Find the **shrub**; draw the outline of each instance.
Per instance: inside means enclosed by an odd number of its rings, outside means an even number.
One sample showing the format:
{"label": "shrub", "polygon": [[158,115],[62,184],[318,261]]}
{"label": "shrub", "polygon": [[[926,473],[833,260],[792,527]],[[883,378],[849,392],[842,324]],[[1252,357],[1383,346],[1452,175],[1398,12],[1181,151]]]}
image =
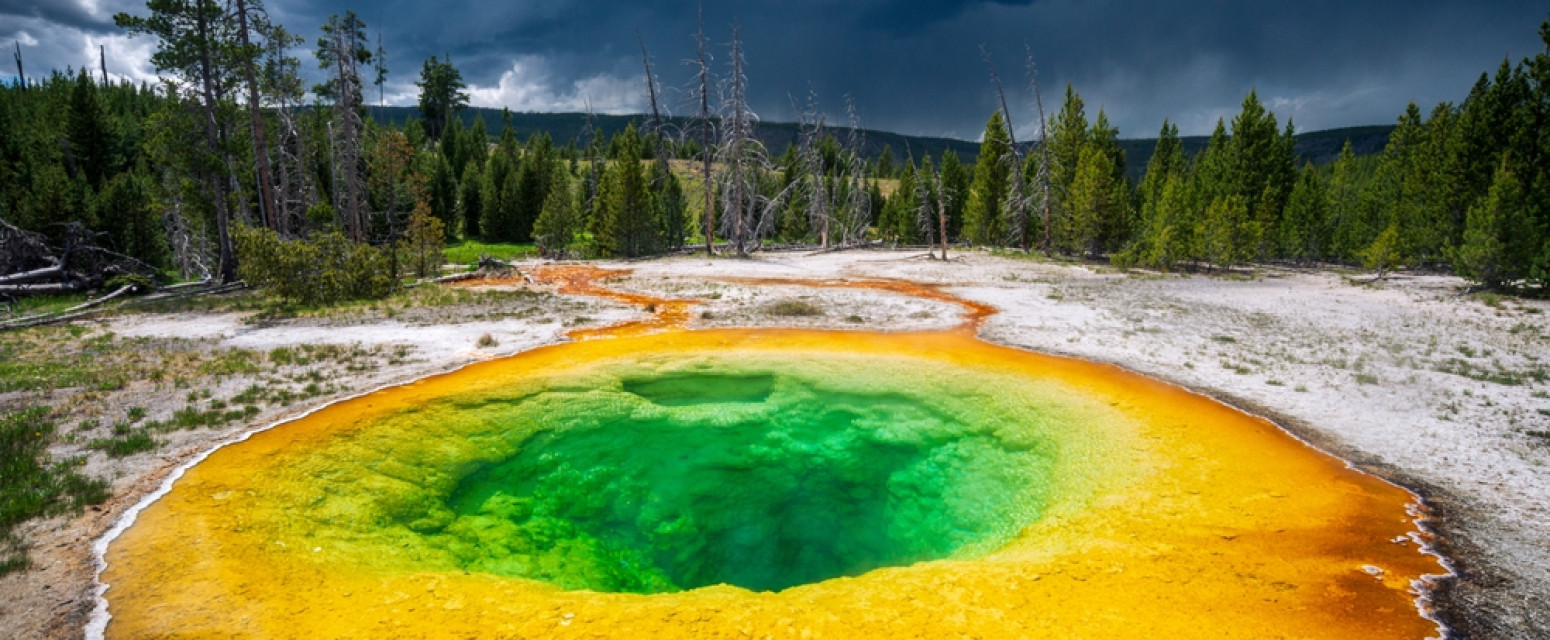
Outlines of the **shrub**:
{"label": "shrub", "polygon": [[270,229],[238,227],[233,234],[238,256],[238,275],[251,285],[262,288],[289,302],[327,305],[349,300],[383,298],[397,287],[390,274],[387,256],[375,247],[352,242],[336,231],[314,234],[309,240],[284,240]]}
{"label": "shrub", "polygon": [[398,242],[397,249],[405,266],[417,277],[424,278],[437,275],[445,257],[444,225],[441,220],[430,216],[423,208],[417,208],[411,218],[405,235]]}
{"label": "shrub", "polygon": [[785,317],[807,317],[823,315],[823,310],[813,303],[802,300],[787,299],[775,302],[766,307],[766,311],[769,315]]}
{"label": "shrub", "polygon": [[24,543],[13,532],[16,526],[35,517],[78,511],[86,505],[99,503],[110,497],[106,481],[86,478],[72,469],[81,462],[75,459],[51,462],[45,449],[56,426],[46,420],[47,411],[43,409],[30,409],[15,413],[0,413],[0,576],[27,566]]}

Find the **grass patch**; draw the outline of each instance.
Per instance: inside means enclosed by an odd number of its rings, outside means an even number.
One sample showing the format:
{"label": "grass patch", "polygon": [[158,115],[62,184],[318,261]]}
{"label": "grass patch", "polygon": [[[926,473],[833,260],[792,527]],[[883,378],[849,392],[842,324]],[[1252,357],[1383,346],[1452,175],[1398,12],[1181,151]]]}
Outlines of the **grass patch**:
{"label": "grass patch", "polygon": [[134,429],[124,434],[117,434],[110,438],[92,440],[87,446],[92,449],[102,451],[112,458],[120,458],[139,453],[156,449],[161,444],[143,429]]}
{"label": "grass patch", "polygon": [[782,317],[809,317],[820,316],[824,314],[823,309],[812,303],[804,300],[788,299],[774,302],[766,306],[764,310],[767,315]]}
{"label": "grass patch", "polygon": [[1211,339],[1216,342],[1220,343],[1229,344],[1237,343],[1237,341],[1234,337],[1226,335],[1214,335]]}
{"label": "grass patch", "polygon": [[86,293],[71,293],[69,294],[24,296],[9,306],[10,315],[14,317],[48,313],[55,313],[82,304],[90,298]]}
{"label": "grass patch", "polygon": [[1522,386],[1526,381],[1543,382],[1550,378],[1550,374],[1543,368],[1532,369],[1525,371],[1511,371],[1498,367],[1496,371],[1491,371],[1477,366],[1467,361],[1456,358],[1450,358],[1435,369],[1439,372],[1456,375],[1478,381],[1491,383],[1507,386]]}
{"label": "grass patch", "polygon": [[1355,376],[1355,380],[1358,384],[1367,385],[1375,385],[1379,384],[1379,379],[1375,374],[1365,373],[1357,373]]}
{"label": "grass patch", "polygon": [[476,240],[463,240],[463,241],[448,245],[445,250],[445,261],[450,264],[477,264],[481,255],[487,255],[500,260],[507,261],[524,258],[536,257],[538,253],[535,244],[495,243],[487,243]]}
{"label": "grass patch", "polygon": [[47,455],[46,448],[55,428],[46,409],[36,408],[13,413],[0,413],[0,576],[28,567],[25,542],[13,532],[17,526],[33,518],[76,512],[88,505],[104,502],[110,496],[107,481],[84,477],[72,469],[82,463],[78,458],[55,462]]}
{"label": "grass patch", "polygon": [[480,337],[476,343],[476,348],[491,348],[499,345],[498,341],[489,333],[485,333]]}

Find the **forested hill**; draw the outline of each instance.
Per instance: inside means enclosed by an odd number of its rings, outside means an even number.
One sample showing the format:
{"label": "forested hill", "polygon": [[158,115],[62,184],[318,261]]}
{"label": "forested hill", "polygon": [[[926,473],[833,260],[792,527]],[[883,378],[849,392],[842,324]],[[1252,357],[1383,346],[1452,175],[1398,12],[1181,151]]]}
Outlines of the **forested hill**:
{"label": "forested hill", "polygon": [[[864,130],[865,143],[864,154],[874,161],[885,147],[891,148],[896,160],[901,161],[911,154],[918,159],[928,155],[939,159],[949,148],[966,162],[972,162],[978,151],[978,143],[948,138],[912,136],[873,130]],[[586,113],[525,113],[511,112],[512,129],[519,138],[525,140],[531,135],[540,131],[547,132],[557,145],[562,146],[581,135],[587,120]],[[760,123],[758,129],[760,139],[773,156],[783,153],[788,145],[798,143],[799,125],[795,123],[765,121]],[[606,139],[621,132],[632,122],[640,126],[648,117],[643,115],[595,115],[595,125]],[[380,123],[402,126],[409,118],[419,118],[419,109],[412,107],[370,107],[369,112]],[[464,125],[470,127],[477,116],[482,116],[492,137],[497,135],[502,126],[502,110],[487,108],[467,108],[460,112]],[[685,132],[692,137],[695,133],[692,118],[674,117],[668,119],[669,127],[676,132]],[[843,141],[849,130],[830,127],[829,132]]]}
{"label": "forested hill", "polygon": [[[1390,125],[1333,129],[1297,134],[1296,151],[1300,160],[1320,165],[1334,161],[1346,141],[1350,141],[1357,156],[1375,154],[1382,151],[1395,127]],[[966,163],[973,163],[978,153],[979,143],[949,138],[916,136],[873,130],[864,130],[865,144],[864,153],[874,161],[886,146],[891,149],[896,160],[902,160],[907,156],[941,158],[945,151],[952,150]],[[511,112],[512,128],[519,138],[524,140],[536,132],[545,131],[560,147],[582,135],[587,115],[579,113],[545,113]],[[1118,141],[1126,154],[1128,176],[1139,181],[1156,146],[1156,138],[1133,138]],[[758,130],[762,141],[771,154],[778,155],[798,139],[798,123],[762,122]],[[411,118],[419,117],[418,109],[413,107],[369,107],[370,113],[380,123],[401,126]],[[647,117],[640,115],[595,115],[595,125],[606,138],[623,131],[630,122],[640,123]],[[460,113],[465,125],[471,127],[475,118],[482,115],[492,136],[501,129],[502,110],[469,107]],[[1210,136],[1192,136],[1179,138],[1187,154],[1194,155],[1204,150]],[[693,132],[691,118],[676,117],[668,121],[675,130]],[[831,129],[831,133],[840,138],[846,135],[846,129]]]}
{"label": "forested hill", "polygon": [[[1302,133],[1297,134],[1295,150],[1300,163],[1311,162],[1317,166],[1333,162],[1339,155],[1345,143],[1349,140],[1357,157],[1381,153],[1396,127],[1392,125],[1371,126],[1342,128]],[[1155,138],[1140,139],[1120,139],[1119,144],[1126,154],[1126,174],[1133,179],[1138,180],[1145,174],[1145,168],[1155,149],[1157,142]],[[1210,140],[1210,136],[1188,136],[1179,139],[1186,154],[1192,156],[1204,151]]]}

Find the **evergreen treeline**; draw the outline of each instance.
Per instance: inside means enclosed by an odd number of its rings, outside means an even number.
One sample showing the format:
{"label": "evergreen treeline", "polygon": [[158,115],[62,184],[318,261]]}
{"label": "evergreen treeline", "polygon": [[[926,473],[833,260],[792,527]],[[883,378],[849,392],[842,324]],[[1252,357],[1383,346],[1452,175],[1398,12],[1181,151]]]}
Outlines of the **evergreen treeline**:
{"label": "evergreen treeline", "polygon": [[[481,115],[466,126],[464,82],[450,62],[430,58],[419,72],[421,118],[383,127],[367,115],[367,86],[386,82],[382,50],[368,46],[365,24],[352,11],[328,18],[312,52],[328,80],[305,90],[296,51],[306,40],[269,21],[261,3],[150,0],[148,17],[118,15],[119,25],[158,44],[153,60],[168,80],[160,86],[101,83],[82,70],[0,89],[0,219],[58,245],[79,240],[66,232],[74,222],[104,248],[186,277],[243,278],[306,296],[351,297],[389,292],[404,275],[434,275],[443,243],[461,239],[534,244],[547,256],[639,256],[671,251],[719,235],[740,253],[776,242],[838,247],[872,242],[1020,247],[1131,266],[1218,269],[1269,260],[1359,263],[1380,272],[1400,266],[1445,267],[1487,287],[1543,290],[1550,278],[1550,60],[1544,53],[1482,76],[1463,104],[1406,109],[1380,155],[1359,157],[1349,145],[1331,165],[1298,165],[1292,122],[1279,122],[1251,91],[1232,121],[1220,121],[1203,151],[1188,154],[1175,125],[1165,122],[1139,181],[1105,112],[1090,118],[1080,95],[1069,86],[1041,141],[1014,146],[1004,112],[992,113],[974,163],[953,154],[898,158],[891,147],[873,154],[853,114],[843,140],[827,129],[813,99],[784,154],[768,156],[745,103],[740,49],[731,58],[731,101],[668,125],[654,117],[606,137],[590,125],[562,146],[541,131],[520,141],[507,113],[493,133]],[[280,286],[283,276],[362,283],[329,287]]]}
{"label": "evergreen treeline", "polygon": [[[1446,267],[1485,287],[1544,290],[1550,282],[1550,56],[1543,53],[1481,76],[1462,105],[1443,103],[1424,114],[1414,103],[1401,115],[1385,149],[1375,156],[1358,157],[1348,143],[1336,161],[1326,166],[1298,165],[1291,121],[1282,126],[1251,91],[1230,123],[1220,121],[1202,153],[1186,155],[1175,125],[1165,122],[1139,185],[1125,179],[1125,157],[1103,112],[1089,123],[1081,97],[1069,86],[1061,109],[1048,126],[1049,167],[1038,166],[1044,154],[1014,154],[1000,111],[990,117],[956,242],[1010,247],[1016,208],[1049,211],[1045,228],[1030,230],[1048,252],[1092,258],[1107,257],[1120,266],[1218,269],[1255,261],[1338,262],[1360,264],[1381,274],[1397,266]],[[1023,193],[1039,193],[1041,175],[1049,176],[1049,202],[1019,202],[1007,180],[1024,179]],[[1549,20],[1539,30],[1550,52]],[[914,167],[906,166],[904,184],[914,180]],[[1037,212],[1026,223],[1039,227]]]}

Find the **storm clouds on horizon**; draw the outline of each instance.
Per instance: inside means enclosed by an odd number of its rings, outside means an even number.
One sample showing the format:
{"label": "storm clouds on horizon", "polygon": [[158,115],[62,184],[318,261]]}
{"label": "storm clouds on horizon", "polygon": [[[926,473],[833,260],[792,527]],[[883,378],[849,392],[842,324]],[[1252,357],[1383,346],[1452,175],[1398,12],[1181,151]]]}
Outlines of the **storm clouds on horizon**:
{"label": "storm clouds on horizon", "polygon": [[[1479,74],[1545,50],[1536,31],[1548,15],[1544,4],[1523,0],[1469,3],[1432,0],[1367,2],[1320,0],[1270,5],[1219,0],[1192,3],[1133,0],[748,0],[705,4],[703,20],[717,72],[725,74],[733,23],[740,27],[752,106],[766,121],[792,121],[811,87],[831,121],[843,121],[848,94],[866,128],[976,140],[998,102],[979,46],[989,50],[1006,85],[1020,137],[1033,132],[1035,117],[1025,71],[1026,49],[1038,65],[1046,110],[1052,115],[1068,82],[1082,95],[1092,118],[1101,107],[1125,138],[1152,137],[1167,117],[1187,135],[1207,135],[1219,118],[1230,118],[1252,88],[1283,123],[1290,116],[1302,131],[1393,122],[1411,100],[1428,110],[1439,101],[1461,101]],[[388,51],[387,103],[413,105],[420,64],[431,55],[449,55],[468,83],[474,105],[525,111],[636,113],[647,109],[639,42],[649,50],[672,112],[682,115],[694,110],[684,100],[694,70],[682,63],[695,55],[695,2],[531,0],[488,2],[267,0],[270,16],[309,42],[294,52],[313,73],[311,44],[327,16],[353,7]],[[151,38],[129,38],[111,22],[115,12],[146,13],[143,0],[0,0],[0,44],[20,49],[30,78],[70,67],[96,69],[99,44],[107,48],[109,73],[138,81],[154,78]],[[15,76],[10,64],[0,79]]]}

